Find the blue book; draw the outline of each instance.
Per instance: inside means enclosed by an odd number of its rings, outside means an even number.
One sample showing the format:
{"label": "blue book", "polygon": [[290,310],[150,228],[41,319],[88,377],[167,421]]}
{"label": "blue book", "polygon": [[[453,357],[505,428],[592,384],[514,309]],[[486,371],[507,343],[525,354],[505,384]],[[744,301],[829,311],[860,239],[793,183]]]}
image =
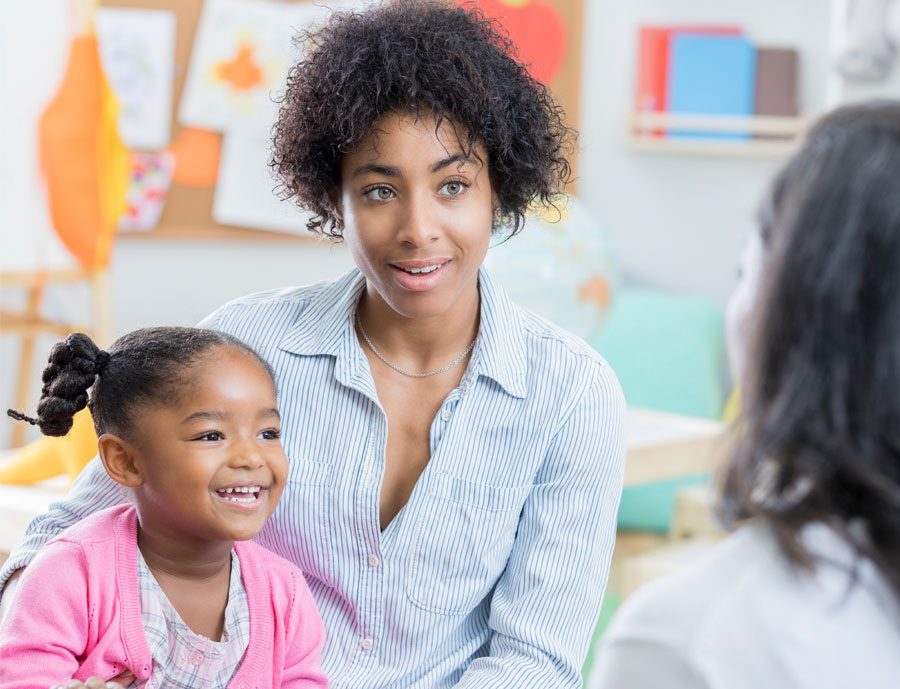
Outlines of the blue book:
{"label": "blue book", "polygon": [[[756,58],[756,47],[743,36],[675,33],[670,43],[668,83],[669,104],[668,110],[673,113],[748,116],[754,114]],[[739,139],[749,139],[749,133],[679,131],[669,131],[669,136]]]}

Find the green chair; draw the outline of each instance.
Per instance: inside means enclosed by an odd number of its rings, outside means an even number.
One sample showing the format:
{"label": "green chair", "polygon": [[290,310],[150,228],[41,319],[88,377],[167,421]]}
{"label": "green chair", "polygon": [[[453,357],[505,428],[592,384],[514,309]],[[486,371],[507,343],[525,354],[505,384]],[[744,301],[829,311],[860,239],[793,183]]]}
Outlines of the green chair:
{"label": "green chair", "polygon": [[[620,290],[616,295],[602,331],[591,343],[609,362],[620,379],[628,405],[712,419],[721,418],[725,397],[724,319],[721,307],[711,300],[699,297],[677,295],[645,290]],[[676,492],[681,487],[705,482],[708,477],[704,474],[626,489],[623,493],[618,519],[619,529],[668,533]]]}

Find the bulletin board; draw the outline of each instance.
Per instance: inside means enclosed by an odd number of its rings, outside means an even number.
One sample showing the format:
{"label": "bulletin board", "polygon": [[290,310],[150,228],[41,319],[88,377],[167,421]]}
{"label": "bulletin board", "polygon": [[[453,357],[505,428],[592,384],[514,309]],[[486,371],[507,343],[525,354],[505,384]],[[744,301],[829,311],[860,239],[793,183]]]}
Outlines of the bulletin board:
{"label": "bulletin board", "polygon": [[[478,7],[489,17],[497,19],[508,32],[517,49],[519,59],[531,66],[531,75],[549,87],[554,97],[564,110],[567,124],[577,131],[579,126],[582,83],[582,49],[585,0],[463,0],[462,4]],[[566,191],[573,194],[577,173],[577,152],[573,152],[571,160],[574,181]]]}
{"label": "bulletin board", "polygon": [[[293,242],[315,242],[319,239],[313,234],[293,234],[243,228],[219,224],[211,217],[215,190],[214,186],[189,186],[173,182],[168,191],[162,215],[155,229],[144,232],[120,232],[118,238],[134,239],[237,240]],[[100,0],[99,6],[106,7],[164,10],[172,12],[176,16],[175,66],[171,131],[171,142],[177,142],[183,126],[176,119],[188,69],[191,51],[204,0]],[[215,136],[221,146],[222,135],[216,132]]]}

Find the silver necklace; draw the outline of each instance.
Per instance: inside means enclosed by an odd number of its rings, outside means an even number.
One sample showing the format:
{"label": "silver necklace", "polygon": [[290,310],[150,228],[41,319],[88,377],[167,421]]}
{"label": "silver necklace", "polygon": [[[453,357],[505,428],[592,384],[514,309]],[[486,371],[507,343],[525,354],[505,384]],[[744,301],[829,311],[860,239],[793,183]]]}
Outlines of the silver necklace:
{"label": "silver necklace", "polygon": [[433,371],[427,372],[410,372],[403,369],[390,362],[379,352],[370,339],[362,325],[358,311],[355,320],[366,343],[374,355],[383,363],[393,370],[407,377],[422,378],[435,376],[446,372],[459,365],[472,350],[477,340],[473,340],[466,348],[463,352],[450,362],[442,367]]}

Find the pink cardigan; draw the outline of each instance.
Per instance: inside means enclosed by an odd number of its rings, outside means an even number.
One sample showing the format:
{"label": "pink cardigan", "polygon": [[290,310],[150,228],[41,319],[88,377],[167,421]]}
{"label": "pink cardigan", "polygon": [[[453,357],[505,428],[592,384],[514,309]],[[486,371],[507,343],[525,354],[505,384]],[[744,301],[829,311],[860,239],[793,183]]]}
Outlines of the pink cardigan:
{"label": "pink cardigan", "polygon": [[[0,689],[44,689],[72,678],[84,680],[94,675],[105,681],[129,668],[141,682],[149,678],[152,658],[142,627],[137,570],[137,518],[134,506],[117,506],[94,514],[70,528],[46,546],[27,569],[18,586],[17,597],[0,627]],[[252,542],[235,543],[250,612],[250,641],[244,657],[228,687],[232,689],[268,689],[273,688],[326,689],[328,683],[319,666],[325,630],[302,573],[288,562]]]}

